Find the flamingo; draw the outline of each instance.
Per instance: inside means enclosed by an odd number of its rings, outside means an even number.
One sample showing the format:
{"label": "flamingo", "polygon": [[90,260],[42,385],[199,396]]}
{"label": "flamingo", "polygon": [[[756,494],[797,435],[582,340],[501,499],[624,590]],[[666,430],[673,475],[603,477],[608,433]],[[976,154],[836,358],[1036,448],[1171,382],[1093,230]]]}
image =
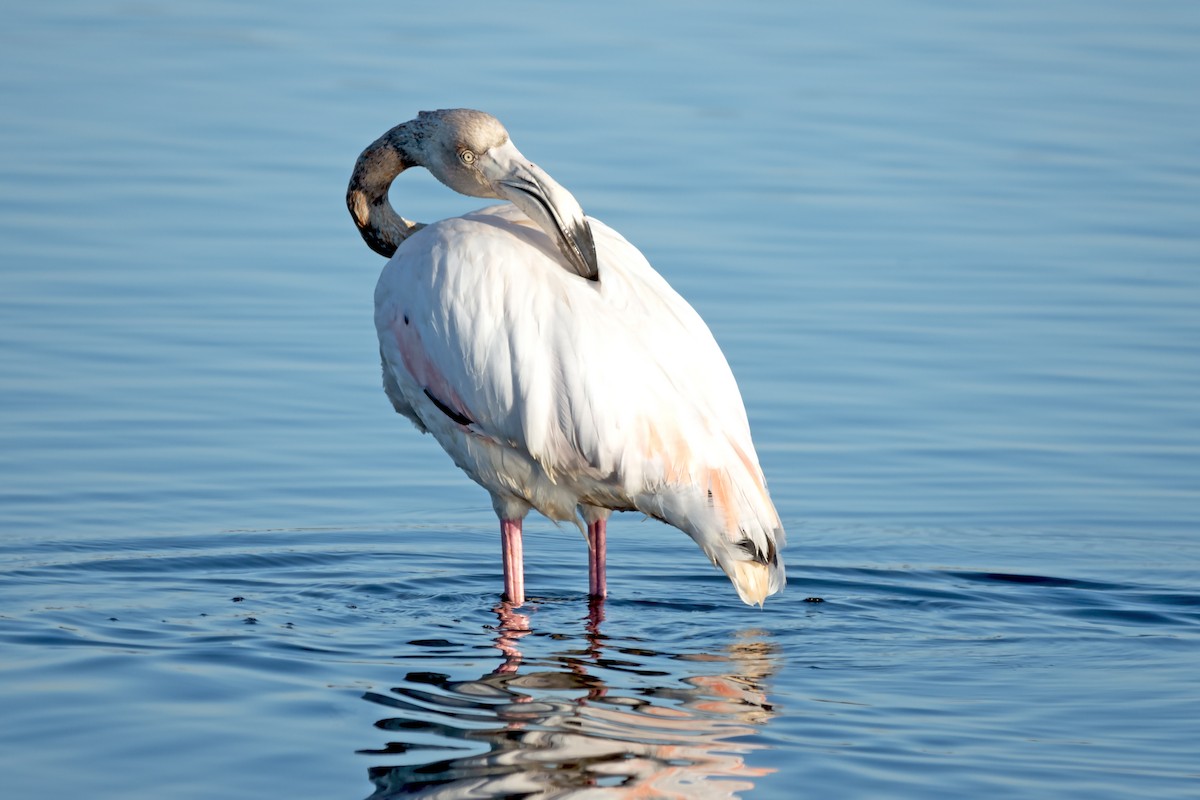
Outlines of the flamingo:
{"label": "flamingo", "polygon": [[[680,529],[729,577],[743,602],[758,605],[784,587],[784,530],[767,490],[741,396],[725,357],[702,318],[651,266],[639,251],[606,224],[586,216],[575,197],[519,152],[498,119],[468,108],[427,112],[386,132],[359,155],[347,189],[347,207],[369,248],[388,258],[375,290],[375,320],[380,346],[384,389],[396,411],[436,439],[459,468],[490,493],[500,524],[505,597],[514,607],[525,603],[522,522],[530,510],[580,527],[589,550],[589,595],[606,596],[606,530],[611,511],[637,511]],[[427,225],[402,218],[389,203],[388,190],[401,171],[422,165],[447,187],[468,196],[512,201]]]}

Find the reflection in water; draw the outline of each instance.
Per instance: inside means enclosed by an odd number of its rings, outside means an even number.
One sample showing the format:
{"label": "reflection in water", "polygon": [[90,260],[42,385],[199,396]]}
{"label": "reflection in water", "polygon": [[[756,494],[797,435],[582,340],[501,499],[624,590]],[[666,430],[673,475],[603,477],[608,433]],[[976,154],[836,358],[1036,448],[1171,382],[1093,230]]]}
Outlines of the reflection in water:
{"label": "reflection in water", "polygon": [[[568,797],[731,798],[754,787],[751,779],[771,771],[746,767],[742,756],[760,746],[743,740],[774,715],[761,684],[778,669],[775,646],[759,632],[742,632],[720,653],[676,655],[623,645],[602,635],[603,601],[593,603],[586,624],[585,648],[563,651],[537,664],[545,670],[522,669],[521,639],[531,633],[528,617],[505,605],[498,607],[495,644],[505,658],[497,668],[477,680],[452,681],[440,673],[409,673],[407,683],[388,694],[368,693],[364,698],[391,708],[397,715],[378,721],[377,726],[400,738],[383,749],[363,753],[404,757],[406,765],[371,768],[368,775],[377,788],[370,798],[564,798]],[[678,678],[679,669],[663,670],[680,662],[711,662],[710,674],[697,674],[694,663]],[[620,693],[618,676],[633,676],[637,682]]]}

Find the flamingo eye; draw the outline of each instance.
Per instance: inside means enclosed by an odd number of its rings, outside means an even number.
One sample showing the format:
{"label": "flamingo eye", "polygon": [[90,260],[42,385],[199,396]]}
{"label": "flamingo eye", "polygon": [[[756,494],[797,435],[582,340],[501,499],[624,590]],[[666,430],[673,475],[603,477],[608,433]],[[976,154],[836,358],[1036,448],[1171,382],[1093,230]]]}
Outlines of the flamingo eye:
{"label": "flamingo eye", "polygon": [[459,150],[459,158],[467,166],[473,165],[476,160],[476,156],[475,153],[468,149]]}

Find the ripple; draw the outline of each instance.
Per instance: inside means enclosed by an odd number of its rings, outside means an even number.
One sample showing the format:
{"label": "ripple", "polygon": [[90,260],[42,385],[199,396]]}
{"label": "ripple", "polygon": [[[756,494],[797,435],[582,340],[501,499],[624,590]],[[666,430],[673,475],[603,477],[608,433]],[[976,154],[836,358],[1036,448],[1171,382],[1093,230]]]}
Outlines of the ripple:
{"label": "ripple", "polygon": [[[158,712],[196,723],[186,749],[199,748],[215,710],[232,721],[217,729],[232,742],[263,715],[278,722],[272,738],[348,716],[363,717],[334,747],[361,760],[375,798],[490,796],[628,791],[692,796],[789,795],[770,770],[795,771],[795,752],[860,754],[880,725],[894,730],[894,760],[993,730],[1060,732],[1070,725],[1042,718],[1057,696],[1075,694],[1071,708],[1083,718],[1101,708],[1170,707],[1154,686],[1127,685],[1124,696],[1046,680],[1056,669],[1091,670],[1096,687],[1117,685],[1154,664],[1165,686],[1184,680],[1200,630],[1200,598],[1187,584],[1136,580],[1134,576],[905,563],[862,565],[844,556],[841,563],[793,565],[793,590],[759,610],[722,600],[726,581],[702,563],[664,577],[643,565],[660,562],[667,543],[629,541],[613,556],[613,597],[600,606],[569,590],[586,566],[576,537],[542,539],[532,573],[543,592],[517,611],[498,605],[493,533],[418,528],[254,531],[182,537],[140,537],[0,546],[0,590],[4,597],[0,642],[13,657],[5,671],[19,726],[58,725],[36,706],[36,688],[49,680],[80,680],[97,690],[79,701],[99,718],[141,713],[146,733],[126,737],[151,747]],[[1174,764],[1173,746],[1143,726],[1139,734]],[[992,702],[990,680],[1023,704]],[[893,777],[902,769],[887,759],[869,768]],[[993,740],[979,752],[1006,752],[1010,744]]]}

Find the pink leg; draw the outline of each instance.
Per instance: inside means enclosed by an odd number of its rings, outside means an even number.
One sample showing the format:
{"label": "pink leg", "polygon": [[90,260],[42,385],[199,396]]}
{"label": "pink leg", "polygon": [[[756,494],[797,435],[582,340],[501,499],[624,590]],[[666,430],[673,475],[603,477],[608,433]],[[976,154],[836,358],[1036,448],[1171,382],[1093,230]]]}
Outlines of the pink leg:
{"label": "pink leg", "polygon": [[522,543],[522,519],[501,519],[501,528],[502,550],[505,588],[505,596],[513,606],[521,606],[524,602],[523,558]]}
{"label": "pink leg", "polygon": [[589,548],[589,594],[593,597],[602,598],[606,596],[606,519],[602,518],[588,524],[587,532]]}

